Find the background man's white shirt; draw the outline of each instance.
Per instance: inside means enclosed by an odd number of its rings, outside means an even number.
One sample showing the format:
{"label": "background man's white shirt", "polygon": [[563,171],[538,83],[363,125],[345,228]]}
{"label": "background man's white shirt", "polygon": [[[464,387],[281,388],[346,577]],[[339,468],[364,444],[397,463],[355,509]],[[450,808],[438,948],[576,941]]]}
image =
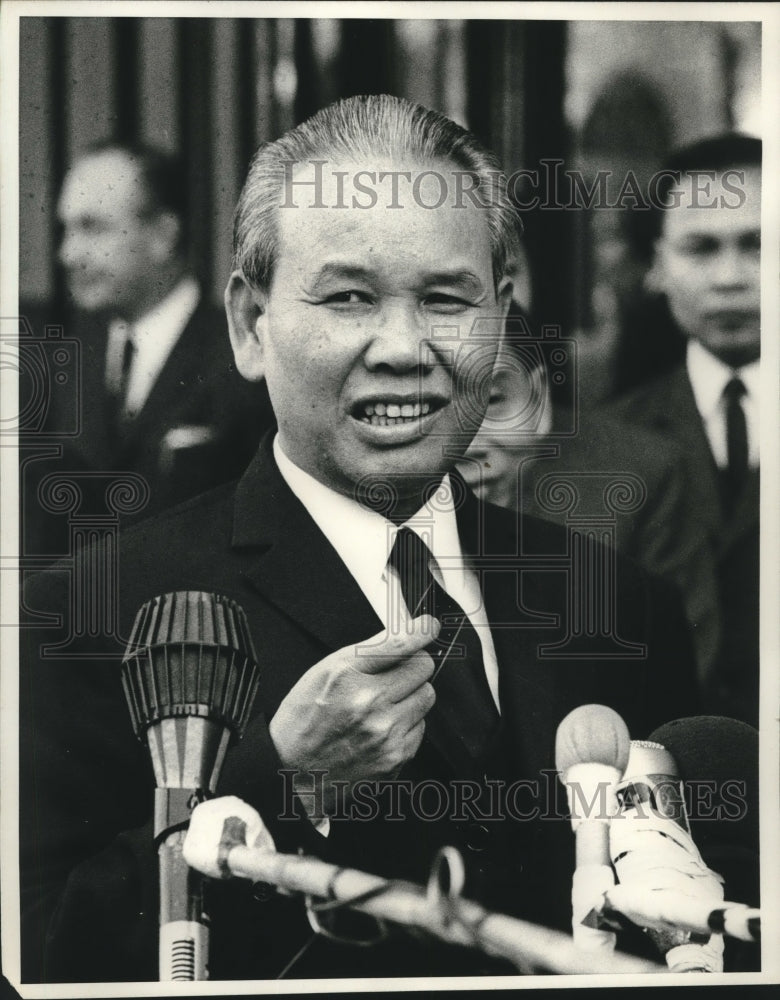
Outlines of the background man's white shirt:
{"label": "background man's white shirt", "polygon": [[728,464],[726,429],[726,411],[723,391],[728,382],[735,376],[740,378],[746,389],[742,402],[746,420],[748,447],[748,463],[750,468],[759,468],[759,411],[760,359],[735,371],[712,354],[698,341],[691,338],[688,343],[686,359],[687,369],[697,407],[701,416],[714,458],[719,468],[726,468]]}
{"label": "background man's white shirt", "polygon": [[126,390],[124,410],[128,416],[133,416],[142,408],[172,351],[197,307],[200,297],[200,290],[194,278],[187,276],[180,281],[165,298],[131,325],[120,319],[113,320],[109,327],[106,361],[106,383],[110,390],[120,385],[123,353],[128,335],[132,335],[135,351]]}

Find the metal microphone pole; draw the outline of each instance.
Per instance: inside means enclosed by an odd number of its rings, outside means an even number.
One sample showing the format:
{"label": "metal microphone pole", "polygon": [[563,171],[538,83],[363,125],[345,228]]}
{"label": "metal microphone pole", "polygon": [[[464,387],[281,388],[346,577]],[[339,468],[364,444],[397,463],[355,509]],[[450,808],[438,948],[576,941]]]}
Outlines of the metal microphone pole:
{"label": "metal microphone pole", "polygon": [[589,953],[579,948],[568,934],[487,910],[462,896],[465,876],[462,859],[454,847],[443,848],[435,859],[427,888],[406,881],[390,880],[353,869],[336,866],[309,856],[279,854],[259,814],[250,805],[230,795],[203,803],[195,809],[184,846],[184,854],[191,865],[212,878],[242,878],[274,886],[286,895],[304,895],[310,920],[322,909],[349,908],[415,932],[420,931],[447,943],[474,948],[512,961],[522,973],[540,969],[560,974],[653,974],[666,971],[664,966],[613,951]]}

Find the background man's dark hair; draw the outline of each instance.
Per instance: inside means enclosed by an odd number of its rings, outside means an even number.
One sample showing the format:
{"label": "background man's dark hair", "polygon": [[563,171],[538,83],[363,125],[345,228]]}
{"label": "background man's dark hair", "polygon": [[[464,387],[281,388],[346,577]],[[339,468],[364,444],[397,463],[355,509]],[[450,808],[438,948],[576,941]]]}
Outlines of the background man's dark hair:
{"label": "background man's dark hair", "polygon": [[674,174],[684,178],[687,173],[709,171],[721,172],[742,167],[762,167],[762,139],[733,131],[706,138],[678,148],[671,153],[658,172],[665,174],[658,182],[657,191],[649,212],[631,212],[629,226],[633,243],[641,258],[649,262],[652,258],[654,241],[660,237],[663,228],[664,208],[671,190],[677,183]]}
{"label": "background man's dark hair", "polygon": [[75,162],[105,153],[116,152],[123,155],[138,168],[145,193],[144,214],[150,216],[163,212],[171,212],[179,221],[179,236],[177,251],[184,253],[189,242],[188,223],[189,219],[187,174],[183,161],[176,155],[145,143],[125,142],[106,140],[89,146],[81,150]]}

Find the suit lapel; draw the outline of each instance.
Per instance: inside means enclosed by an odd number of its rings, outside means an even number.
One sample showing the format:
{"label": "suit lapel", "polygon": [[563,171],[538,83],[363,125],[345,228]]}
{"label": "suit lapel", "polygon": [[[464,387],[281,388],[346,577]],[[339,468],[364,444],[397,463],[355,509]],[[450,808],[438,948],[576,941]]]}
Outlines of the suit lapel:
{"label": "suit lapel", "polygon": [[688,484],[693,494],[693,506],[707,529],[715,536],[721,535],[723,525],[717,471],[708,440],[695,401],[685,365],[679,367],[659,384],[658,391],[647,396],[654,426],[667,436],[673,437],[681,446],[688,466]]}
{"label": "suit lapel", "polygon": [[169,423],[171,412],[175,410],[183,395],[191,391],[191,386],[197,386],[198,377],[211,374],[210,370],[214,352],[209,343],[203,323],[203,306],[199,305],[178,339],[154,383],[144,404],[127,429],[125,444],[127,450],[132,451],[136,444],[148,438],[149,428],[158,428]]}
{"label": "suit lapel", "polygon": [[316,638],[330,651],[367,639],[381,630],[382,624],[340,557],[279,473],[271,451],[271,435],[268,435],[238,486],[234,514],[233,547],[257,551],[245,575],[248,582],[272,604],[289,616],[299,627]]}
{"label": "suit lapel", "polygon": [[743,535],[759,526],[760,516],[760,475],[758,470],[752,470],[749,475],[732,515],[724,523],[722,536],[720,540],[720,550],[724,552],[741,540]]}

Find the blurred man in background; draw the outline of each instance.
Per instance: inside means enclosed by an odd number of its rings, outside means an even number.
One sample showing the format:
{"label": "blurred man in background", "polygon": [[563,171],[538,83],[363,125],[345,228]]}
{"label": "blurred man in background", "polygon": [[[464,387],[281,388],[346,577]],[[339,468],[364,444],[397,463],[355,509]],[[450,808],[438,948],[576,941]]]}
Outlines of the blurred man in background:
{"label": "blurred man in background", "polygon": [[[458,469],[480,498],[503,507],[584,529],[587,522],[598,525],[601,533],[613,529],[613,545],[651,573],[661,576],[676,586],[684,598],[696,647],[699,676],[707,676],[713,665],[717,610],[712,569],[704,533],[685,500],[685,463],[681,450],[651,431],[584,410],[553,397],[550,372],[523,316],[508,321],[508,337],[494,372],[485,418]],[[518,337],[512,331],[519,322],[523,333]]]}
{"label": "blurred man in background", "polygon": [[686,360],[667,375],[617,402],[615,413],[660,434],[684,453],[687,471],[685,495],[690,512],[706,532],[709,556],[717,579],[718,620],[717,653],[705,687],[710,710],[757,724],[759,667],[759,429],[761,140],[732,133],[704,140],[678,151],[665,166],[668,172],[660,191],[665,208],[658,211],[651,284],[665,296],[675,322],[688,338]]}
{"label": "blurred man in background", "polygon": [[[146,479],[151,497],[143,513],[148,514],[238,475],[248,462],[271,415],[264,388],[250,386],[236,373],[229,347],[224,313],[206,301],[188,262],[186,180],[176,160],[153,147],[109,144],[93,147],[78,158],[67,173],[58,202],[58,215],[62,228],[59,259],[76,313],[65,330],[79,340],[81,352],[80,407],[80,431],[59,463],[36,463],[35,473],[76,470],[136,472]],[[46,430],[56,434],[64,419],[57,403],[73,407],[74,399],[54,399]],[[27,482],[25,504],[29,511],[34,494]],[[30,538],[32,545],[46,544],[51,539]]]}

